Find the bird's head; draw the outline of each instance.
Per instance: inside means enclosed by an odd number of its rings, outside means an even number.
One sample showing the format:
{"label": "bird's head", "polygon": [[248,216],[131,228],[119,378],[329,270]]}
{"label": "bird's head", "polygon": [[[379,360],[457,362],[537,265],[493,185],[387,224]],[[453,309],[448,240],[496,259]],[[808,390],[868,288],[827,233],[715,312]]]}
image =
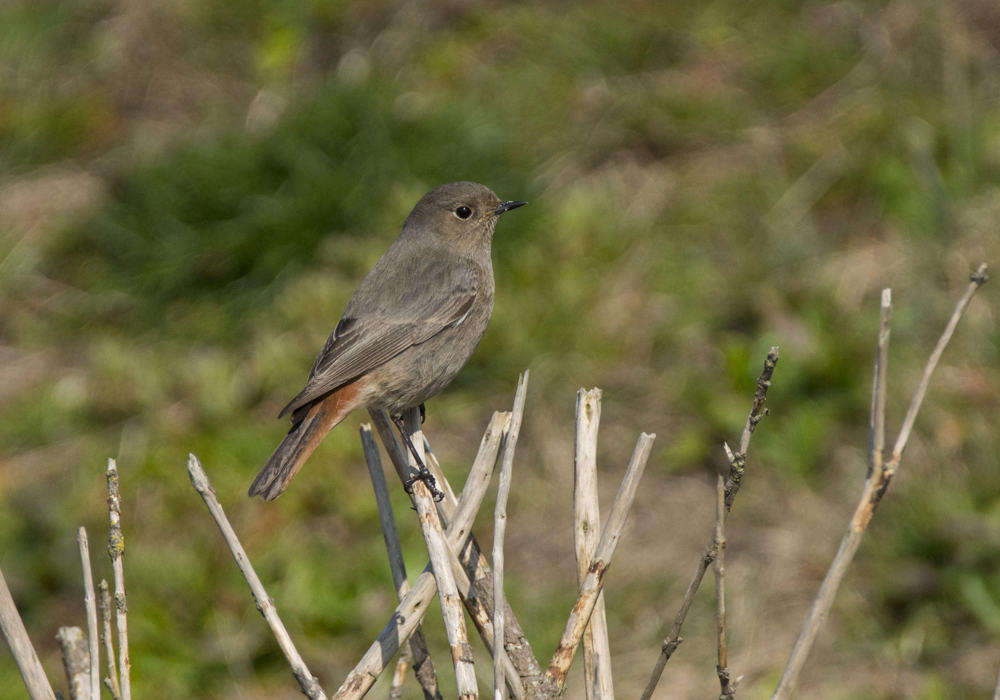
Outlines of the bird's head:
{"label": "bird's head", "polygon": [[404,224],[404,229],[413,228],[422,232],[430,231],[450,245],[459,249],[474,251],[484,248],[488,250],[499,216],[505,212],[524,205],[525,201],[501,201],[494,192],[484,185],[472,182],[457,182],[441,186],[431,191],[419,200]]}

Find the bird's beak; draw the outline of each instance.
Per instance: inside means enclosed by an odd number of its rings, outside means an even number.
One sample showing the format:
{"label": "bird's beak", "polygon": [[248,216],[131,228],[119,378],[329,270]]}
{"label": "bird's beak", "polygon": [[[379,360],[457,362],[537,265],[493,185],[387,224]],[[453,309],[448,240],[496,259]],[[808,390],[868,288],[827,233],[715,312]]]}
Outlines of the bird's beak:
{"label": "bird's beak", "polygon": [[491,213],[497,216],[510,210],[526,205],[527,201],[507,201],[499,203],[501,204],[494,210]]}

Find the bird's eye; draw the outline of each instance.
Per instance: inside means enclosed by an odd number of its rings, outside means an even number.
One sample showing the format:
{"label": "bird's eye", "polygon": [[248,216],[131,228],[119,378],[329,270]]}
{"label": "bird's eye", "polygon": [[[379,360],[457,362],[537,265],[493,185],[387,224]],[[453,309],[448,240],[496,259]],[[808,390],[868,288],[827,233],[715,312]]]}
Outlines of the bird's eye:
{"label": "bird's eye", "polygon": [[472,215],[472,209],[466,206],[459,206],[455,211],[455,215],[459,218],[464,220],[469,219]]}

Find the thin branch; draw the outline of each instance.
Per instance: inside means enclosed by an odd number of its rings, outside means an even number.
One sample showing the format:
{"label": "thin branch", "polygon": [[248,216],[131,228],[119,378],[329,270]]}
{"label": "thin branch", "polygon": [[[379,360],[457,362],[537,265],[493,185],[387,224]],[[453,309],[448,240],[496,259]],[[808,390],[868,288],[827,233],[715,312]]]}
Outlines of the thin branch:
{"label": "thin branch", "polygon": [[[578,585],[582,586],[597,548],[600,530],[600,515],[597,482],[596,450],[601,411],[601,390],[596,388],[590,391],[580,390],[577,395],[574,473],[574,534],[578,574]],[[584,634],[584,675],[587,700],[615,700],[611,672],[610,654],[604,598],[602,590]]]}
{"label": "thin branch", "polygon": [[504,609],[504,555],[503,548],[507,519],[506,508],[511,485],[513,460],[522,420],[528,375],[527,369],[519,379],[510,431],[504,448],[494,518],[493,569],[493,626],[494,696],[495,700],[507,700],[505,677],[506,657],[504,639],[505,622]]}
{"label": "thin branch", "polygon": [[[883,465],[880,450],[872,449],[873,461],[864,485],[859,502],[838,550],[804,622],[781,679],[771,700],[787,700],[793,691],[813,645],[832,606],[836,593],[875,511],[891,482],[897,468],[934,370],[957,324],[978,288],[988,280],[987,267],[984,262],[970,277],[970,282],[929,359],[912,400],[889,462]],[[873,390],[874,395],[882,394],[883,398],[872,402],[877,414],[870,419],[875,432],[871,442],[877,447],[885,439],[878,433],[884,430],[884,416],[876,415],[884,410],[885,361],[889,337],[889,323],[891,319],[891,295],[884,292],[882,298],[878,356],[880,365]]]}
{"label": "thin branch", "polygon": [[[516,697],[521,691],[522,683],[529,682],[541,675],[541,670],[531,647],[506,598],[504,602],[505,618],[505,628],[504,641],[508,658],[517,670],[519,681],[510,687]],[[458,557],[465,568],[475,590],[475,594],[481,600],[487,611],[487,618],[492,620],[492,571],[474,536],[470,535],[467,539],[463,537]],[[457,505],[453,493],[434,456],[431,452],[426,464],[440,484],[445,496],[437,505],[443,524],[451,521]],[[481,635],[492,636],[492,622],[489,622],[490,631],[480,630]],[[469,599],[463,595],[463,601],[469,608]],[[395,449],[387,447],[391,457],[395,453]],[[384,439],[388,436],[380,429],[380,436]],[[390,441],[399,443],[389,432]],[[470,487],[468,478],[464,489]],[[425,435],[423,444],[429,445]],[[490,649],[491,642],[485,642]],[[522,391],[520,384],[517,392]],[[397,460],[393,457],[394,466]]]}
{"label": "thin branch", "polygon": [[[446,497],[436,505],[442,522],[448,522],[451,515],[454,519],[449,526],[449,554],[462,600],[487,649],[493,654],[493,626],[492,619],[493,597],[492,573],[474,537],[470,533],[470,527],[487,488],[497,454],[497,440],[502,437],[501,430],[508,430],[515,417],[503,413],[506,422],[502,428],[499,422],[495,429],[492,423],[485,436],[472,470],[466,480],[461,499],[457,505],[449,501],[451,490],[444,475],[430,466]],[[508,603],[504,600],[505,619],[506,623],[504,638],[506,657],[505,665],[509,690],[516,700],[523,698],[525,684],[537,680],[541,673],[530,646]],[[408,456],[392,429],[388,416],[382,411],[369,411],[400,479],[405,481],[408,467]],[[518,398],[526,392],[527,385],[522,381],[515,396],[515,405],[523,405],[523,400]],[[466,494],[476,497],[466,499]]]}
{"label": "thin branch", "polygon": [[[391,501],[380,456],[369,425],[364,424],[359,428],[365,457],[373,485],[384,539],[386,544],[394,586],[399,600],[403,600],[410,589],[398,533],[395,523]],[[418,626],[409,639],[409,654],[405,648],[400,661],[412,660],[415,675],[420,683],[426,700],[441,700],[434,664],[429,655],[421,627]],[[405,675],[406,664],[397,667],[393,682],[392,689],[399,688]],[[390,697],[394,697],[391,690]]]}
{"label": "thin branch", "polygon": [[87,700],[91,697],[90,692],[90,663],[88,645],[80,627],[60,627],[56,636],[60,647],[71,700]]}
{"label": "thin branch", "polygon": [[[459,700],[476,700],[479,696],[471,646],[469,645],[462,605],[449,557],[448,546],[432,493],[427,484],[417,479],[411,486],[411,497],[416,507],[437,585],[439,600],[456,675],[456,683]],[[422,453],[423,441],[420,428],[419,409],[413,408],[404,416],[406,430],[418,453]],[[408,481],[418,474],[416,458],[408,453],[409,463]]]}
{"label": "thin branch", "polygon": [[246,553],[215,495],[214,490],[197,458],[190,453],[188,463],[188,473],[193,487],[202,497],[233,555],[251,590],[259,610],[264,617],[291,667],[292,671],[304,694],[312,700],[326,700],[326,696],[315,676],[311,674],[304,661],[298,652],[276,610],[273,601],[269,598]]}
{"label": "thin branch", "polygon": [[[734,455],[726,444],[725,448],[730,459],[730,472],[726,482],[725,506],[727,516],[739,490],[745,466],[746,455],[751,437],[758,423],[768,412],[764,405],[771,380],[778,358],[778,347],[772,347],[766,358],[763,370],[758,380],[752,407],[747,419],[740,443],[740,451]],[[680,636],[681,629],[705,574],[715,557],[714,528],[704,548],[696,570],[689,584],[671,629],[662,644],[660,654],[645,688],[641,696],[641,700],[649,700],[661,677],[666,664],[674,652],[683,640]]]}
{"label": "thin branch", "polygon": [[90,672],[90,699],[99,700],[100,696],[99,643],[99,632],[97,620],[97,611],[95,591],[92,572],[88,537],[84,527],[80,527],[78,531],[78,542],[81,560],[85,595],[84,601],[87,617],[88,640]]}
{"label": "thin branch", "polygon": [[[478,593],[476,588],[470,580],[467,569],[449,544],[449,557],[456,582],[467,611],[491,656],[494,654],[495,646],[494,627],[492,609]],[[512,660],[506,643],[501,663],[507,680],[508,688],[514,700],[523,700],[525,694],[519,673]]]}
{"label": "thin branch", "polygon": [[108,667],[108,675],[103,682],[108,688],[114,700],[120,700],[121,696],[112,637],[111,618],[111,598],[107,581],[102,579],[100,583],[100,589],[101,595],[100,606],[102,621],[102,629],[101,638],[104,646]]}
{"label": "thin branch", "polygon": [[988,281],[987,265],[984,261],[970,277],[970,282],[964,294],[958,303],[944,331],[938,341],[928,361],[915,393],[912,399],[896,442],[894,446],[888,468],[889,472],[894,472],[911,433],[915,420],[927,390],[932,375],[944,350],[951,338],[957,324],[967,308],[977,289]]}
{"label": "thin branch", "polygon": [[872,399],[870,414],[869,464],[868,477],[875,471],[882,468],[884,457],[885,435],[885,411],[887,388],[887,365],[892,313],[891,298],[891,289],[882,289],[880,308],[880,321],[876,359],[873,372]]}
{"label": "thin branch", "polygon": [[[450,540],[458,556],[467,578],[471,580],[471,588],[459,582],[460,592],[488,648],[492,649],[492,620],[493,594],[492,571],[476,539],[471,533],[471,517],[468,527]],[[504,643],[508,664],[514,666],[516,678],[507,680],[511,691],[518,698],[523,693],[522,684],[525,680],[539,676],[541,671],[530,644],[526,638],[521,627],[506,598],[503,602],[505,619]],[[449,502],[448,496],[449,488],[443,488],[447,497],[438,505],[439,514],[451,510],[457,520],[459,514]],[[486,613],[481,625],[471,608],[474,597],[479,599]],[[507,430],[507,440],[513,418],[512,414],[503,414],[508,417]],[[469,487],[475,471],[467,478],[463,494]],[[444,484],[448,483],[442,474],[438,479]],[[468,499],[466,508],[471,507],[473,501]],[[443,521],[451,521],[448,517],[442,516]]]}
{"label": "thin branch", "polygon": [[407,640],[420,622],[436,590],[435,580],[429,564],[424,572],[420,575],[408,593],[396,608],[389,622],[358,663],[348,675],[334,696],[334,700],[358,700],[365,695],[387,666],[389,660],[396,654],[401,644]]}
{"label": "thin branch", "polygon": [[724,529],[726,516],[725,503],[725,480],[720,473],[717,480],[715,543],[716,556],[715,563],[717,629],[718,633],[718,658],[717,673],[720,683],[720,700],[734,700],[737,682],[731,682],[728,664],[726,638],[725,585],[724,555],[726,543]]}
{"label": "thin branch", "polygon": [[127,626],[127,605],[123,566],[123,558],[125,547],[121,525],[118,469],[114,459],[108,459],[107,475],[109,516],[109,553],[112,560],[115,591],[115,603],[119,653],[119,663],[121,700],[131,700],[130,667]]}
{"label": "thin branch", "polygon": [[[420,622],[437,589],[429,563],[394,612],[386,626],[345,680],[334,697],[338,700],[357,700],[364,696],[385,669],[387,660],[391,659]],[[509,426],[510,414],[496,413],[493,418],[480,446],[480,450],[454,512],[454,519],[449,523],[447,534],[450,550],[459,549],[463,541],[470,539],[468,532],[488,487],[500,445]],[[370,416],[401,478],[406,479],[403,469],[408,463],[408,459],[392,429],[389,418],[384,411],[370,410]],[[467,582],[456,580],[463,595],[469,590]],[[489,650],[492,643],[492,627],[488,639],[483,636]],[[514,678],[519,687],[519,681],[515,671]]]}
{"label": "thin branch", "polygon": [[545,673],[546,678],[561,692],[565,685],[566,676],[585,628],[589,621],[603,586],[604,579],[621,536],[654,440],[656,436],[643,433],[640,437],[612,507],[586,578],[580,589],[580,594],[571,612],[559,644]]}
{"label": "thin branch", "polygon": [[495,644],[497,638],[503,639],[504,630],[503,591],[504,565],[505,565],[503,548],[507,518],[506,503],[509,492],[511,476],[505,463],[501,470],[499,490],[494,515],[494,537],[492,557],[493,565],[494,599],[493,621],[494,641],[493,651],[494,679],[494,700],[507,700],[505,678],[504,674],[506,657],[504,644]]}
{"label": "thin branch", "polygon": [[8,644],[31,700],[55,700],[55,695],[34,649],[12,597],[1,570],[0,573],[0,628]]}

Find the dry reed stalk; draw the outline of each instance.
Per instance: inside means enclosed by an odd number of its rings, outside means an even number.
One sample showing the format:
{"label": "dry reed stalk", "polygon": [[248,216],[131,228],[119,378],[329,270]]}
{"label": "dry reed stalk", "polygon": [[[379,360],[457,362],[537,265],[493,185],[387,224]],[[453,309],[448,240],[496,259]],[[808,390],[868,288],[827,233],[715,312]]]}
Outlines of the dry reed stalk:
{"label": "dry reed stalk", "polygon": [[[504,645],[508,660],[516,670],[520,681],[509,686],[516,696],[521,690],[523,683],[541,675],[541,671],[530,644],[525,637],[522,629],[508,602],[504,599],[505,628],[504,633]],[[474,536],[469,532],[467,537],[458,532],[461,544],[458,550],[458,558],[470,579],[474,595],[479,598],[487,611],[488,619],[492,619],[493,595],[492,572]],[[445,497],[437,506],[443,522],[450,522],[457,506],[449,484],[431,453],[428,465],[442,486]],[[492,621],[487,629],[482,629],[477,621],[477,627],[486,642],[487,637],[492,638]],[[463,492],[469,487],[475,471],[467,479]],[[469,609],[469,599],[463,594],[463,600]],[[508,418],[508,428],[513,416],[504,413]],[[487,646],[492,650],[492,641],[487,641]],[[468,590],[460,585],[460,592]]]}
{"label": "dry reed stalk", "polygon": [[[726,481],[725,494],[725,508],[728,515],[739,489],[745,466],[746,455],[751,437],[757,425],[767,412],[764,405],[771,380],[778,358],[778,347],[771,347],[764,364],[764,368],[758,379],[753,403],[742,434],[738,453],[733,454],[727,445],[724,446],[730,461],[730,473]],[[683,640],[680,636],[680,632],[694,598],[708,568],[715,559],[715,527],[704,548],[697,567],[687,589],[671,629],[661,645],[661,652],[642,694],[640,700],[649,700],[662,675],[664,669],[671,656]]]}
{"label": "dry reed stalk", "polygon": [[[494,695],[495,700],[507,700],[505,684],[506,654],[504,641],[505,617],[504,603],[505,599],[503,583],[504,577],[504,560],[503,547],[507,520],[506,507],[511,486],[513,459],[523,415],[528,375],[527,369],[519,378],[510,430],[504,447],[494,519],[493,570],[493,627]],[[460,564],[456,569],[465,570]]]}
{"label": "dry reed stalk", "polygon": [[108,666],[108,675],[103,681],[112,696],[113,700],[120,700],[121,696],[112,637],[111,618],[111,598],[107,581],[102,579],[100,583],[100,589],[101,595],[100,606],[102,622],[102,629],[101,638],[105,649]]}
{"label": "dry reed stalk", "polygon": [[[491,571],[469,530],[489,483],[502,439],[505,451],[514,415],[495,414],[481,444],[479,452],[457,503],[449,502],[453,491],[433,459],[426,462],[446,497],[436,505],[442,522],[448,522],[449,548],[453,570],[462,600],[487,649],[492,655],[494,642],[492,616],[493,600]],[[508,688],[516,700],[523,698],[525,679],[536,678],[541,674],[530,647],[508,603],[504,599],[505,619],[508,624],[504,634],[506,657],[504,664]],[[405,482],[408,458],[405,450],[393,431],[388,416],[383,412],[375,411],[370,414],[400,479]],[[515,396],[515,406],[523,406],[523,397],[526,393],[527,383],[522,381]]]}
{"label": "dry reed stalk", "polygon": [[947,325],[929,358],[910,404],[888,463],[883,458],[885,420],[886,368],[891,316],[891,292],[887,289],[882,292],[878,348],[873,387],[869,468],[860,499],[838,550],[804,622],[781,679],[772,696],[772,700],[786,700],[791,696],[805,662],[828,614],[840,584],[876,509],[889,486],[898,467],[934,370],[958,323],[979,287],[988,280],[986,263],[982,263],[970,277],[969,285],[957,305]]}
{"label": "dry reed stalk", "polygon": [[[574,462],[574,535],[578,573],[578,585],[582,587],[597,548],[600,530],[600,517],[597,478],[596,452],[601,410],[601,389],[588,390],[580,389],[577,396]],[[605,605],[602,590],[583,637],[585,690],[587,700],[614,700]]]}
{"label": "dry reed stalk", "polygon": [[288,662],[295,677],[303,693],[312,700],[326,700],[326,696],[316,678],[311,673],[297,650],[277,612],[273,602],[268,596],[245,551],[216,497],[214,490],[200,462],[194,455],[190,453],[188,463],[188,473],[193,487],[202,497],[236,561],[238,567],[248,583],[259,610],[268,624]]}
{"label": "dry reed stalk", "polygon": [[121,700],[131,700],[130,667],[127,625],[127,601],[124,581],[123,560],[125,545],[121,526],[119,480],[115,459],[109,459],[106,473],[108,489],[109,523],[109,553],[113,563],[114,594],[119,655],[118,668]]}
{"label": "dry reed stalk", "polygon": [[[360,426],[360,433],[365,457],[374,488],[381,526],[387,550],[391,572],[398,599],[402,601],[410,590],[398,532],[396,528],[390,497],[380,457],[369,424]],[[428,652],[422,629],[419,625],[410,637],[409,652],[404,648],[391,688],[395,689],[400,688],[406,671],[406,657],[412,660],[415,675],[422,688],[426,700],[441,700],[435,669]],[[393,697],[392,689],[389,696]]]}
{"label": "dry reed stalk", "polygon": [[546,679],[562,692],[570,665],[603,586],[604,579],[621,536],[655,436],[644,433],[640,436],[626,473],[611,509],[594,557],[584,581],[580,588],[580,594],[571,612],[561,639],[545,673]]}
{"label": "dry reed stalk", "polygon": [[1,571],[0,572],[0,628],[7,642],[31,700],[55,700],[55,695],[34,649]]}
{"label": "dry reed stalk", "polygon": [[[439,600],[456,676],[456,683],[459,700],[476,700],[479,695],[471,647],[468,640],[461,600],[451,566],[446,538],[431,490],[424,481],[416,480],[411,487],[411,496],[417,511],[437,585]],[[409,410],[404,417],[406,430],[422,461],[423,442],[419,411],[415,408]],[[408,453],[408,480],[418,473],[416,457]]]}
{"label": "dry reed stalk", "polygon": [[[386,664],[419,623],[436,591],[434,578],[429,564],[398,606],[382,632],[348,676],[335,695],[335,700],[357,700],[366,693],[385,669]],[[456,505],[452,507],[453,517],[448,526],[449,551],[462,550],[463,557],[470,548],[462,548],[462,543],[471,541],[470,528],[488,487],[500,446],[509,428],[511,416],[505,413],[495,413],[485,434],[471,471]],[[369,411],[373,423],[398,473],[404,481],[408,459],[398,438],[393,431],[389,417],[384,411]],[[456,571],[456,580],[462,593],[473,599],[478,590],[470,587],[467,576],[463,581]],[[492,648],[492,626],[488,634],[480,627],[480,632],[488,648]],[[520,682],[515,671],[515,686],[520,689]],[[446,503],[450,489],[443,489]],[[479,625],[477,613],[472,613],[473,620]]]}
{"label": "dry reed stalk", "polygon": [[78,530],[78,542],[81,560],[85,595],[84,600],[87,617],[90,686],[89,697],[95,700],[99,700],[100,696],[99,645],[99,632],[97,620],[97,608],[89,548],[89,542],[85,528],[81,526]]}
{"label": "dry reed stalk", "polygon": [[715,566],[716,590],[716,604],[718,643],[718,658],[717,673],[720,683],[720,700],[733,700],[738,685],[742,677],[731,682],[728,661],[726,638],[725,581],[724,553],[726,544],[724,528],[726,516],[725,503],[725,480],[720,473],[717,479],[715,544],[716,553]]}
{"label": "dry reed stalk", "polygon": [[[412,646],[413,638],[411,637],[411,645],[403,647],[398,659],[391,683],[388,695],[388,700],[401,700],[402,696],[403,683],[405,682],[406,673],[408,668],[413,661]],[[427,697],[425,690],[425,698]]]}
{"label": "dry reed stalk", "polygon": [[88,644],[80,627],[60,627],[56,636],[60,647],[70,696],[70,700],[87,700],[91,699],[90,688],[90,662]]}

